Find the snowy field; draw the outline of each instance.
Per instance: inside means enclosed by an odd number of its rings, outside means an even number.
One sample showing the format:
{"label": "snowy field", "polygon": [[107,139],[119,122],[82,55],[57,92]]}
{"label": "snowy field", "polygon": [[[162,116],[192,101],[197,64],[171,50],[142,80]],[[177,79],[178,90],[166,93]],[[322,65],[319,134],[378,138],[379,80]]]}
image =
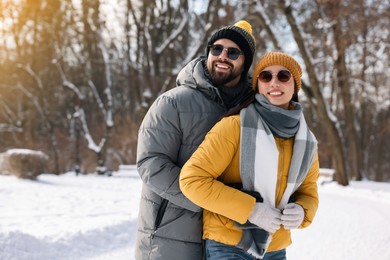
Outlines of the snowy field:
{"label": "snowy field", "polygon": [[[0,176],[0,260],[82,260],[128,260],[134,259],[135,234],[141,186],[141,182],[135,170],[115,172],[112,177],[91,175],[77,176],[72,172],[59,176],[46,174],[39,176],[37,181],[19,180],[12,176]],[[320,206],[314,223],[307,229],[293,231],[293,245],[287,249],[288,260],[390,260],[390,184],[366,182],[351,182],[350,187],[342,187],[334,183],[320,184]]]}

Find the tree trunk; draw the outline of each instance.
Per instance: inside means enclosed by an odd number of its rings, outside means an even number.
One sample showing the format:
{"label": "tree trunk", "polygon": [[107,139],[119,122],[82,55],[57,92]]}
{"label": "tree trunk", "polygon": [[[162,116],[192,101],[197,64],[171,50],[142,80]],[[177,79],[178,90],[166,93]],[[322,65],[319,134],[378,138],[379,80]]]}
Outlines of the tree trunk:
{"label": "tree trunk", "polygon": [[[336,122],[332,121],[330,116],[322,94],[320,90],[319,81],[317,78],[313,65],[309,57],[308,51],[305,46],[303,37],[298,27],[289,4],[287,7],[284,0],[280,0],[279,5],[286,17],[288,22],[291,27],[293,35],[305,64],[309,78],[310,84],[310,91],[315,100],[312,100],[312,104],[316,104],[314,108],[322,124],[327,130],[328,135],[334,149],[334,160],[336,173],[335,177],[337,182],[342,185],[349,185],[347,174],[342,143],[341,139],[341,135],[335,126]],[[308,91],[303,88],[306,95]]]}
{"label": "tree trunk", "polygon": [[337,82],[340,89],[343,102],[343,106],[346,128],[347,152],[348,163],[350,174],[347,174],[355,180],[361,180],[362,178],[359,155],[361,152],[358,141],[359,139],[354,124],[355,115],[351,99],[349,77],[346,66],[345,52],[347,44],[350,40],[342,32],[339,16],[340,9],[341,7],[339,2],[334,2],[330,1],[328,4],[329,6],[330,16],[336,21],[332,27],[334,34],[335,44],[337,53],[337,57],[335,61],[336,77]]}

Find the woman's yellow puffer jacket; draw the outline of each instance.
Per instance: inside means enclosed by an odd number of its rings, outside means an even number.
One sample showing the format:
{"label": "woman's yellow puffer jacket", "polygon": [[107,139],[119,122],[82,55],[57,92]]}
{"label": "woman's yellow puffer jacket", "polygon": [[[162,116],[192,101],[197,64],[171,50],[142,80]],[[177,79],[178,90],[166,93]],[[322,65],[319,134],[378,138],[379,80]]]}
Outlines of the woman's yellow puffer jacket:
{"label": "woman's yellow puffer jacket", "polygon": [[[235,226],[232,220],[245,224],[255,204],[255,198],[230,186],[241,182],[239,170],[240,138],[240,115],[235,115],[224,118],[215,125],[206,136],[202,143],[183,167],[180,174],[180,187],[185,196],[204,209],[203,222],[203,239],[208,239],[231,245],[237,245],[241,238],[243,232]],[[318,199],[317,180],[319,176],[319,169],[318,154],[316,154],[315,159],[305,180],[294,194],[295,202],[304,208],[305,216],[300,228],[307,227],[312,222],[318,207]],[[294,140],[293,138],[287,139],[275,138],[279,153],[279,163],[276,193],[276,202],[279,203],[287,185],[288,170],[291,162]],[[282,227],[272,235],[272,241],[267,251],[276,251],[287,247],[291,242],[290,232]]]}

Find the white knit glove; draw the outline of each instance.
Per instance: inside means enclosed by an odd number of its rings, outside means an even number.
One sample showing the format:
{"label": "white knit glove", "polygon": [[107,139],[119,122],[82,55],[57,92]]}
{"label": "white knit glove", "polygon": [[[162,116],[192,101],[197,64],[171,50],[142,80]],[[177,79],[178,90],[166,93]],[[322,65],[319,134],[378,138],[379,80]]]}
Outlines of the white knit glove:
{"label": "white knit glove", "polygon": [[280,210],[270,206],[264,203],[256,203],[248,219],[250,222],[271,233],[273,233],[280,228],[282,215],[280,211]]}
{"label": "white knit glove", "polygon": [[304,210],[300,205],[293,203],[288,203],[284,208],[282,212],[283,215],[281,217],[282,223],[285,229],[294,229],[298,228],[301,224],[304,218]]}

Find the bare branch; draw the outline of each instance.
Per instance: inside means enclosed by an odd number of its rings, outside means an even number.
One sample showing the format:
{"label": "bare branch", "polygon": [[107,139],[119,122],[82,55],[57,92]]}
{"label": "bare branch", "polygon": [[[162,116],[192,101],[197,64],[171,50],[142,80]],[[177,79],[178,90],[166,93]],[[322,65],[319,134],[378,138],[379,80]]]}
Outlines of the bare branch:
{"label": "bare branch", "polygon": [[23,128],[17,127],[13,125],[0,123],[0,132],[17,132],[21,133],[23,132]]}
{"label": "bare branch", "polygon": [[19,83],[15,86],[19,89],[31,100],[41,116],[43,117],[41,118],[45,118],[45,114],[41,106],[37,97],[21,85],[21,83]]}
{"label": "bare branch", "polygon": [[43,84],[41,80],[37,74],[32,70],[29,64],[26,65],[22,64],[18,64],[17,67],[22,69],[28,73],[35,81],[36,82],[39,89],[41,90],[45,89],[43,87]]}
{"label": "bare branch", "polygon": [[57,68],[57,69],[60,74],[62,81],[63,86],[67,87],[68,88],[74,92],[80,100],[83,100],[85,98],[84,96],[76,85],[75,86],[72,82],[68,81],[62,68],[59,63],[60,62],[56,62],[55,64]]}
{"label": "bare branch", "polygon": [[181,21],[177,29],[172,32],[169,36],[160,46],[156,47],[156,54],[158,55],[162,53],[169,45],[169,44],[177,38],[183,31],[185,27],[188,22],[188,16],[184,16],[184,17]]}
{"label": "bare branch", "polygon": [[104,138],[102,138],[98,146],[97,144],[96,144],[91,135],[89,131],[89,128],[86,119],[84,111],[82,108],[76,108],[77,112],[74,115],[74,117],[78,117],[79,118],[81,123],[82,123],[82,127],[84,132],[84,136],[88,144],[88,148],[92,150],[96,153],[100,153],[102,149],[104,146],[106,139]]}

